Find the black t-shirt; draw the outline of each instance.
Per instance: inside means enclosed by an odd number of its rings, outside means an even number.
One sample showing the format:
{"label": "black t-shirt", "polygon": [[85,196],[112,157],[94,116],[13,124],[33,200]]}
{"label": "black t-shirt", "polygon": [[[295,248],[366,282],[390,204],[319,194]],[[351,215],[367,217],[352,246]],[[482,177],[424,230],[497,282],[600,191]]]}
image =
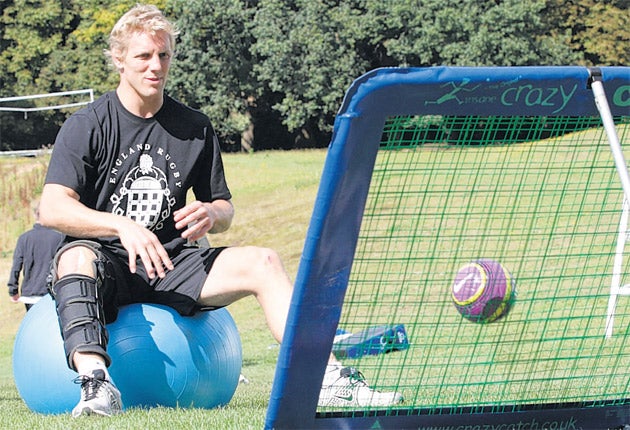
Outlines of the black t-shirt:
{"label": "black t-shirt", "polygon": [[[166,96],[162,108],[154,117],[146,119],[135,116],[124,108],[113,90],[69,117],[60,130],[55,142],[45,182],[63,185],[77,191],[81,202],[92,209],[127,216],[155,233],[169,253],[185,242],[174,226],[173,213],[186,204],[188,190],[192,189],[196,199],[205,202],[232,198],[225,179],[218,141],[208,117]],[[118,238],[98,238],[106,245],[122,248]]]}

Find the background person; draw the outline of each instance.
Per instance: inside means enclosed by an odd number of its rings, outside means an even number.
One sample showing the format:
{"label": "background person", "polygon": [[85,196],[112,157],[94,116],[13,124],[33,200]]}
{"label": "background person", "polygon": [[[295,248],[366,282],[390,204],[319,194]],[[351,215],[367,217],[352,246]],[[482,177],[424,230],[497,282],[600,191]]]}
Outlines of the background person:
{"label": "background person", "polygon": [[[32,228],[19,236],[13,254],[13,261],[8,281],[9,294],[13,303],[24,303],[27,311],[43,296],[48,293],[47,286],[47,278],[50,271],[50,265],[63,236],[57,231],[42,226],[39,221],[39,204],[35,203],[34,208],[35,223]],[[20,288],[20,273],[23,273],[22,283]]]}

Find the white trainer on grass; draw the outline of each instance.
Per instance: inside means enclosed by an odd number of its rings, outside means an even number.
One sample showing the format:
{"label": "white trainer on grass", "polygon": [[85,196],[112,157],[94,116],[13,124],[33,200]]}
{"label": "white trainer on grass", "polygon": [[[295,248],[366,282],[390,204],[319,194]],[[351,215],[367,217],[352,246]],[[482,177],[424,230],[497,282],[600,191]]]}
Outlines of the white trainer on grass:
{"label": "white trainer on grass", "polygon": [[397,392],[380,392],[369,387],[362,373],[352,367],[330,366],[325,375],[318,403],[320,407],[334,406],[341,407],[388,407],[396,405],[403,401],[403,396]]}
{"label": "white trainer on grass", "polygon": [[83,415],[94,415],[109,416],[117,414],[122,411],[122,401],[120,392],[110,381],[105,379],[105,372],[99,369],[94,371],[91,375],[81,375],[75,379],[75,382],[81,384],[81,399],[72,412],[72,416],[76,418]]}

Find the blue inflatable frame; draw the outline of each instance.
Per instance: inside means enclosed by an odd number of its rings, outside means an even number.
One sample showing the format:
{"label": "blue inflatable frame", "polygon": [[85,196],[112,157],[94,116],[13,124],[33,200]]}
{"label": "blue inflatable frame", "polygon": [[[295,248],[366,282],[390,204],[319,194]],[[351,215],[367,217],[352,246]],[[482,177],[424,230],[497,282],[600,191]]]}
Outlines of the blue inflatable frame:
{"label": "blue inflatable frame", "polygon": [[[334,129],[310,223],[298,272],[284,339],[280,352],[265,425],[268,429],[323,428],[418,428],[423,426],[458,425],[473,426],[488,423],[507,426],[525,422],[561,421],[583,428],[611,428],[630,424],[630,399],[605,399],[592,405],[562,404],[475,409],[474,414],[462,409],[454,411],[439,411],[422,409],[363,413],[317,415],[317,402],[324,373],[341,313],[374,164],[384,124],[388,117],[400,115],[466,115],[599,116],[589,82],[594,70],[576,66],[526,67],[466,67],[384,68],[371,71],[357,79],[348,90],[335,120]],[[613,115],[630,115],[630,67],[603,67],[598,70]]]}

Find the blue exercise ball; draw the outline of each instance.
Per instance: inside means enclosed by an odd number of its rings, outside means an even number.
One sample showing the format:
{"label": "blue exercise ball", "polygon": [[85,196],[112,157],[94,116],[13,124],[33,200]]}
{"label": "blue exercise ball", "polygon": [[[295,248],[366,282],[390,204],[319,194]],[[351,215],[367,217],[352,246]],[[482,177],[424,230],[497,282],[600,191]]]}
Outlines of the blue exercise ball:
{"label": "blue exercise ball", "polygon": [[[190,317],[182,317],[170,307],[151,304],[134,304],[121,307],[117,320],[107,326],[110,335],[108,349],[113,362],[108,371],[121,393],[125,408],[136,407],[148,408],[157,406],[174,407],[214,408],[229,403],[237,387],[242,365],[242,351],[240,337],[233,319],[226,309],[198,313]],[[50,296],[46,296],[26,313],[16,336],[13,354],[13,369],[15,382],[20,395],[31,411],[46,414],[69,413],[80,399],[80,386],[72,382],[78,374],[67,367],[54,302]]]}
{"label": "blue exercise ball", "polygon": [[59,325],[54,303],[51,297],[47,295],[29,309],[21,323],[15,339],[13,351],[13,371],[15,384],[21,397],[32,411],[47,414],[57,414],[71,411],[80,398],[80,386],[73,383],[76,373],[67,367]]}

